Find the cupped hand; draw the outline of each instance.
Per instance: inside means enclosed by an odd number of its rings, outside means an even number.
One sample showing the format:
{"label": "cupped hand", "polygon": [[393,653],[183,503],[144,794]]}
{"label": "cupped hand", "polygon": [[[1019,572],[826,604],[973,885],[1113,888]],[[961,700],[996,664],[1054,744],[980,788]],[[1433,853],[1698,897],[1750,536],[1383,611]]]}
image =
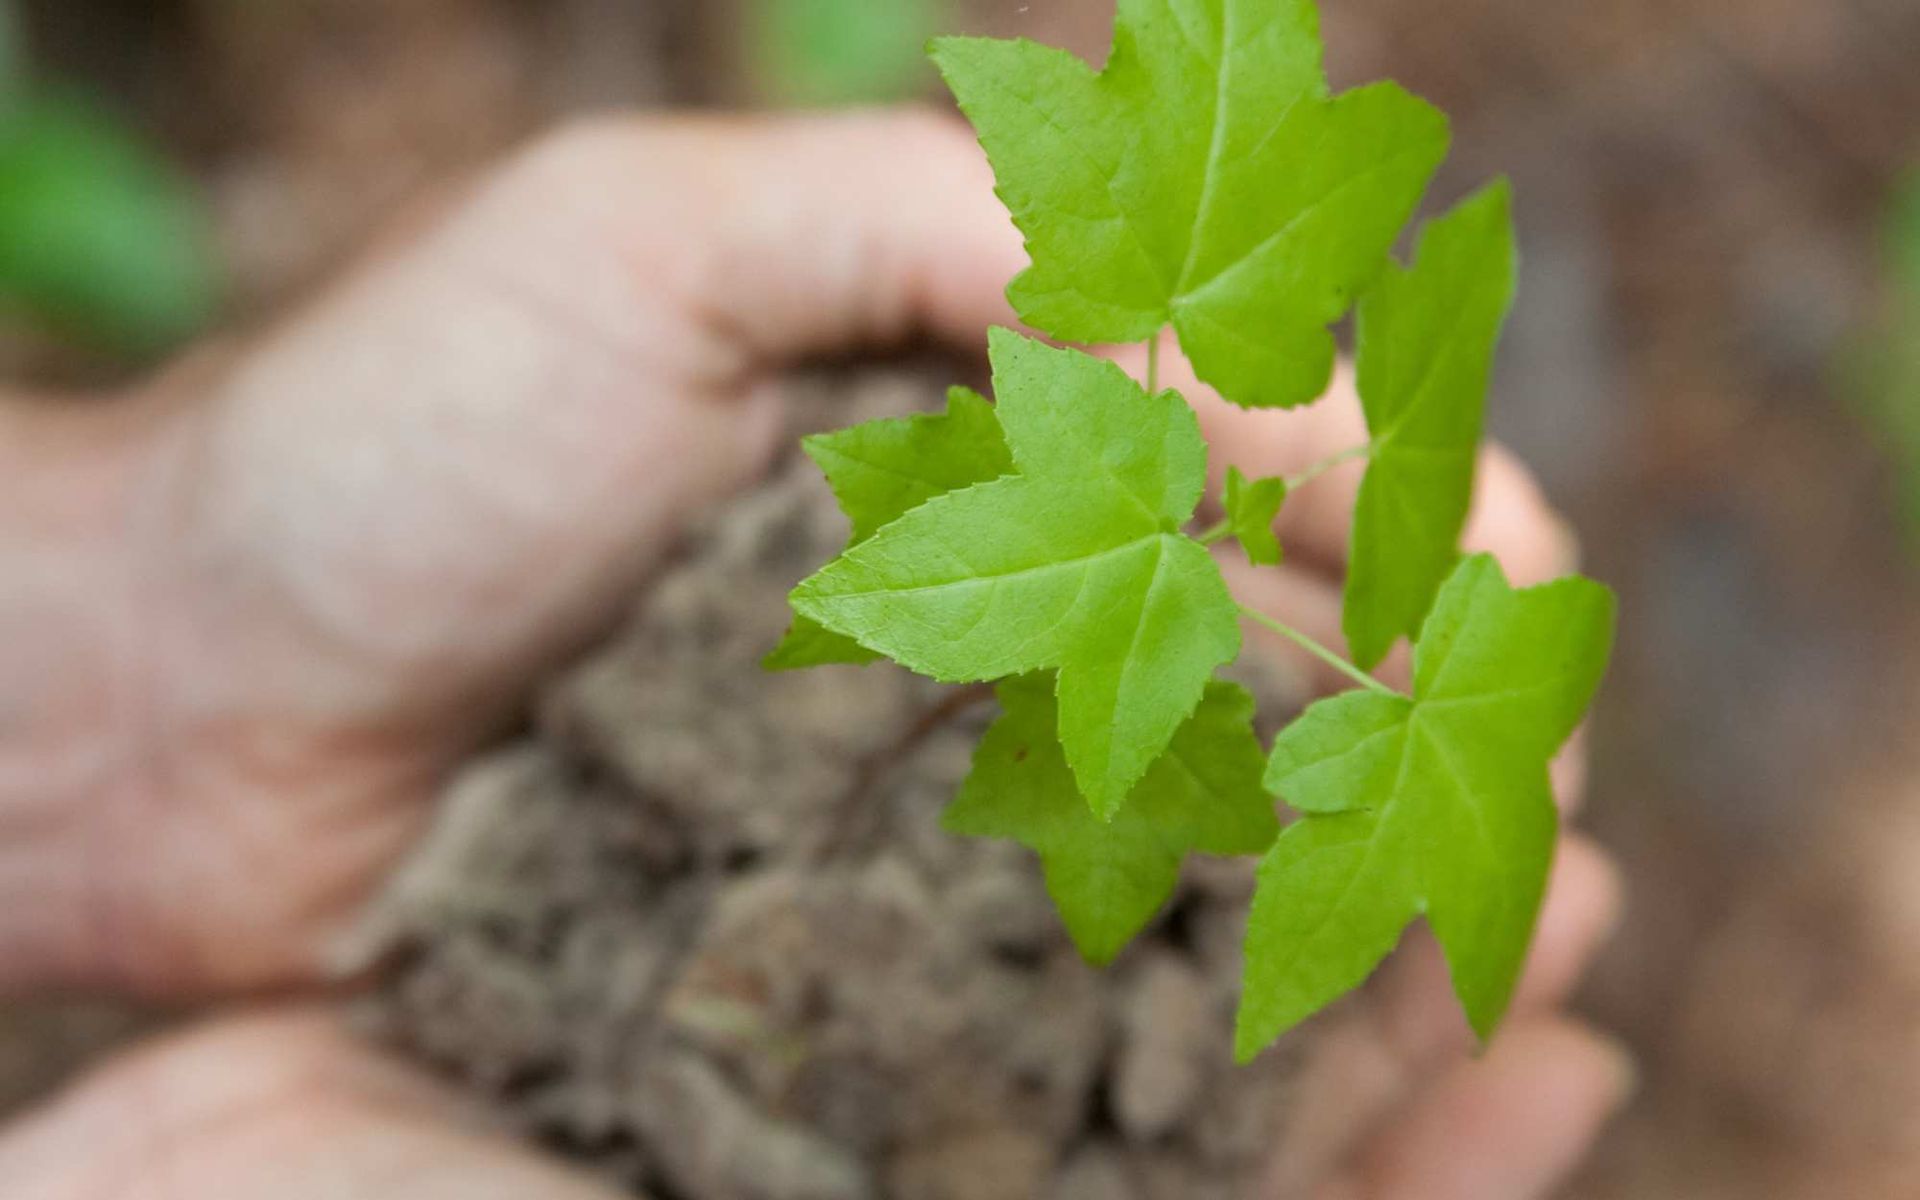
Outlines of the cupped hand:
{"label": "cupped hand", "polygon": [[[927,114],[605,122],[550,138],[266,336],[206,349],[154,382],[118,396],[0,403],[0,993],[68,985],[195,1000],[320,988],[337,965],[344,935],[423,824],[446,773],[516,710],[532,681],[603,631],[687,518],[755,477],[780,430],[778,374],[796,361],[930,336],[977,349],[989,323],[1012,321],[1000,292],[1021,256],[978,151],[961,128]],[[322,1015],[261,1013],[182,1036],[104,1070],[0,1141],[0,1176],[41,1198],[145,1196],[165,1176],[184,1194],[310,1196],[590,1196],[591,1188],[448,1121],[457,1108],[400,1068],[369,1057]],[[1397,1065],[1312,1151],[1282,1149],[1275,1182],[1282,1195],[1534,1197],[1568,1166],[1624,1091],[1619,1056],[1552,1011],[1610,917],[1615,887],[1602,859],[1582,847],[1563,854],[1522,1012],[1483,1060],[1467,1063],[1431,958],[1413,946],[1381,987],[1372,1044]],[[1338,478],[1282,516],[1294,566],[1238,581],[1256,601],[1333,640],[1345,515]],[[1362,440],[1350,394],[1288,417],[1242,413],[1190,388],[1221,459],[1272,475]],[[1551,572],[1567,554],[1557,526],[1518,467],[1491,455],[1472,536],[1522,577]]]}

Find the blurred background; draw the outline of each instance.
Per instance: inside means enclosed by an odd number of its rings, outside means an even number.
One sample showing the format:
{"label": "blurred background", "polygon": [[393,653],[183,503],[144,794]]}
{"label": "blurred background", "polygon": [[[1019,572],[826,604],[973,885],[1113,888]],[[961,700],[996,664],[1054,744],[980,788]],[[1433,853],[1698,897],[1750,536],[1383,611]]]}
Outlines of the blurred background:
{"label": "blurred background", "polygon": [[[1494,401],[1494,429],[1535,466],[1583,536],[1588,570],[1621,589],[1623,642],[1598,722],[1589,826],[1623,861],[1634,891],[1628,922],[1581,999],[1590,1015],[1634,1044],[1644,1069],[1642,1094],[1569,1194],[1575,1197],[1915,1197],[1920,1188],[1920,0],[1323,0],[1332,76],[1342,85],[1391,74],[1453,115],[1456,153],[1432,194],[1438,206],[1498,170],[1517,182],[1526,267]],[[918,52],[933,31],[1026,35],[1102,58],[1113,0],[0,0],[0,378],[35,385],[128,378],[202,330],[255,328],[307,293],[392,218],[570,113],[616,107],[825,105],[940,95]],[[0,1009],[0,1113],[45,1089],[86,1049],[140,1024],[117,1009]]]}

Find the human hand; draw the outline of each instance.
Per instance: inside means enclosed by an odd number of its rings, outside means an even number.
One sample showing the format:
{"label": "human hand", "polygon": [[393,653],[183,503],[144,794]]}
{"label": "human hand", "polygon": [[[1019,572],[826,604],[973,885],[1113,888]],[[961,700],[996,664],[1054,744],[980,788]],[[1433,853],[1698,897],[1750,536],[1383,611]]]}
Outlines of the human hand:
{"label": "human hand", "polygon": [[[599,124],[548,140],[484,186],[448,219],[390,251],[279,331],[241,349],[214,348],[153,384],[105,403],[0,406],[0,887],[0,991],[66,984],[185,999],[316,988],[330,976],[342,936],[420,828],[446,774],[514,710],[532,681],[603,629],[686,518],[755,476],[778,436],[778,372],[797,360],[929,334],[969,347],[1007,313],[1000,293],[1020,254],[970,137],[930,115],[768,121],[681,120]],[[324,1018],[276,1014],[194,1034],[106,1072],[0,1145],[0,1178],[47,1181],[25,1196],[138,1195],[150,1170],[172,1170],[198,1196],[250,1195],[255,1177],[296,1198],[306,1179],[274,1161],[327,1163],[310,1194],[378,1198],[490,1185],[501,1196],[538,1192],[483,1164],[510,1153],[444,1130],[445,1103],[389,1066],[364,1060]],[[1579,1151],[1622,1088],[1617,1058],[1577,1026],[1523,1012],[1484,1060],[1468,1065],[1417,946],[1380,990],[1405,1074],[1334,1137],[1342,1153],[1279,1167],[1287,1189],[1398,1197],[1398,1179],[1453,1178],[1473,1197],[1532,1196]],[[1356,442],[1351,396],[1260,425],[1197,388],[1192,395],[1223,458],[1271,475]],[[1564,854],[1527,994],[1550,1010],[1584,959],[1612,907],[1610,876],[1590,850]],[[1316,633],[1335,589],[1343,540],[1334,497],[1312,508],[1304,500],[1281,521],[1296,565],[1240,584],[1279,592],[1261,601]],[[1557,527],[1519,470],[1496,455],[1484,476],[1476,537],[1523,579],[1558,561]],[[86,1165],[95,1191],[60,1190]]]}

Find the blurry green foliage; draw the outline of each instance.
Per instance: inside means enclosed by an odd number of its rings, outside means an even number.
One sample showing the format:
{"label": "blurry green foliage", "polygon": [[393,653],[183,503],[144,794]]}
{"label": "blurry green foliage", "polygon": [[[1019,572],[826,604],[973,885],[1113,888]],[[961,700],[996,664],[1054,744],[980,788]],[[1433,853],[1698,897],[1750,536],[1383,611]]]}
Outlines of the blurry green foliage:
{"label": "blurry green foliage", "polygon": [[207,218],[184,177],[130,129],[82,99],[47,94],[25,78],[15,13],[0,1],[0,317],[22,319],[99,350],[134,358],[166,349],[201,329],[216,307],[219,292]]}
{"label": "blurry green foliage", "polygon": [[1920,298],[1920,166],[1908,171],[1896,195],[1892,212],[1887,225],[1887,245],[1890,261],[1909,299]]}
{"label": "blurry green foliage", "polygon": [[1849,389],[1866,421],[1895,467],[1899,510],[1916,556],[1920,556],[1920,167],[1910,171],[1896,193],[1885,231],[1884,258],[1888,279],[1886,303],[1877,324],[1848,357]]}
{"label": "blurry green foliage", "polygon": [[923,46],[942,25],[944,0],[751,0],[749,7],[754,68],[770,97],[788,104],[839,104],[886,101],[911,94],[927,79]]}

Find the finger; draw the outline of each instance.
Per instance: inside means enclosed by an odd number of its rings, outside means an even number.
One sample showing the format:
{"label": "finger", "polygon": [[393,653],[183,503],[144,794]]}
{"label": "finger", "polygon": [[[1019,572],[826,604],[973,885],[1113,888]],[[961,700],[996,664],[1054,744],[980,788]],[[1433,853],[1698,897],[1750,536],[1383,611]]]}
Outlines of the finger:
{"label": "finger", "polygon": [[1578,729],[1550,762],[1550,779],[1556,802],[1564,819],[1576,815],[1583,806],[1586,792],[1588,739],[1587,728],[1584,724]]}
{"label": "finger", "polygon": [[1621,874],[1611,855],[1582,834],[1568,834],[1560,842],[1531,951],[1516,990],[1512,1008],[1520,1015],[1557,1008],[1567,1001],[1602,948],[1619,927],[1625,894]]}
{"label": "finger", "polygon": [[1516,586],[1531,586],[1569,573],[1579,568],[1579,549],[1571,526],[1553,510],[1532,473],[1506,447],[1491,442],[1481,452],[1472,507],[1461,539],[1465,551],[1493,553]]}
{"label": "finger", "polygon": [[611,197],[653,197],[654,230],[641,228],[630,211],[609,215],[624,224],[639,266],[672,289],[680,306],[701,315],[705,332],[735,344],[714,346],[715,360],[724,363],[744,349],[762,363],[900,341],[927,332],[961,347],[982,347],[987,326],[1013,322],[1005,286],[1026,263],[1019,235],[993,193],[994,177],[973,135],[961,121],[929,111],[893,111],[831,116],[610,123],[575,134],[574,154],[604,175],[603,187]]}
{"label": "finger", "polygon": [[395,1200],[423,1196],[459,1196],[490,1200],[612,1200],[613,1192],[479,1128],[456,1101],[413,1071],[377,1055],[320,1013],[300,1012],[231,1019],[163,1039],[97,1069],[47,1106],[0,1134],[0,1171],[9,1200],[141,1200],[154,1196],[192,1196],[199,1200],[249,1200],[263,1195],[292,1200]]}
{"label": "finger", "polygon": [[1578,1164],[1607,1120],[1631,1095],[1635,1073],[1624,1050],[1575,1022],[1540,1017],[1511,1031],[1481,1059],[1456,1066],[1399,1118],[1383,1128],[1363,1150],[1356,1165],[1321,1191],[1322,1200],[1543,1200]]}
{"label": "finger", "polygon": [[496,685],[503,662],[519,677],[552,660],[600,622],[685,521],[760,469],[779,429],[761,372],[774,361],[889,341],[923,329],[977,345],[989,320],[1006,315],[1001,290],[1020,249],[976,148],[957,125],[923,113],[828,118],[609,122],[561,135],[526,154],[429,235],[372,267],[244,359],[173,468],[188,510],[176,516],[204,539],[193,567],[288,613],[289,630],[338,644],[343,688],[400,678],[434,682],[433,705]]}
{"label": "finger", "polygon": [[[1331,1165],[1349,1161],[1357,1143],[1470,1052],[1475,1040],[1453,997],[1444,958],[1425,929],[1416,929],[1392,956],[1367,994],[1367,1001],[1317,1039],[1302,1082],[1302,1093],[1338,1096],[1338,1104],[1308,1106],[1290,1122],[1272,1157],[1269,1191],[1295,1197],[1329,1176]],[[1568,837],[1555,863],[1538,929],[1508,1021],[1525,1021],[1562,1003],[1620,918],[1620,880],[1612,861],[1584,838]]]}
{"label": "finger", "polygon": [[[1560,842],[1531,948],[1512,1002],[1509,1022],[1549,1011],[1563,1004],[1618,923],[1623,900],[1619,872],[1608,855],[1583,836],[1569,835]],[[1423,929],[1408,937],[1380,979],[1380,1027],[1410,1076],[1415,1078],[1470,1051],[1475,1039],[1453,997],[1443,953],[1430,933]]]}
{"label": "finger", "polygon": [[[1452,994],[1443,956],[1424,929],[1410,933],[1367,993],[1367,1001],[1317,1039],[1301,1084],[1302,1094],[1338,1096],[1338,1105],[1315,1104],[1288,1125],[1271,1159],[1270,1189],[1277,1195],[1300,1195],[1332,1172],[1330,1165],[1349,1161],[1357,1144],[1470,1052],[1475,1040]],[[1617,872],[1605,855],[1580,838],[1569,838],[1558,856],[1532,951],[1517,991],[1511,1022],[1551,1010],[1564,999],[1619,918],[1620,890]]]}
{"label": "finger", "polygon": [[[1200,382],[1180,351],[1176,339],[1170,333],[1162,338],[1159,385],[1176,389],[1192,404],[1209,445],[1210,492],[1217,493],[1229,465],[1253,477],[1293,476],[1334,455],[1366,443],[1368,435],[1349,367],[1341,362],[1325,398],[1311,406],[1290,410],[1248,410],[1225,401],[1207,384]],[[1320,565],[1345,563],[1345,536],[1352,502],[1365,466],[1357,461],[1337,467],[1287,499],[1276,526],[1290,553]],[[1145,346],[1114,346],[1105,352],[1138,378],[1144,378],[1148,358]]]}

